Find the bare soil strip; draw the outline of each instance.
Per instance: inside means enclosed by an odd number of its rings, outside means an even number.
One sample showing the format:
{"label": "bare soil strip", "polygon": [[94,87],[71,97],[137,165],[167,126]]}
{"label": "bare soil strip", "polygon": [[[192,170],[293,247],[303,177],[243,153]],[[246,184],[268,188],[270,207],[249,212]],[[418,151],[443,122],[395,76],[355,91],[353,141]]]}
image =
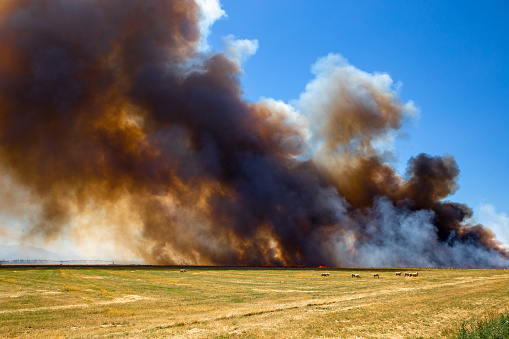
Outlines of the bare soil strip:
{"label": "bare soil strip", "polygon": [[92,307],[92,306],[105,305],[117,304],[135,302],[141,300],[148,299],[138,295],[126,295],[126,296],[118,298],[108,301],[104,301],[86,304],[63,305],[57,306],[52,306],[33,308],[29,308],[9,310],[4,310],[0,311],[0,314],[9,313],[35,312],[49,310],[57,310],[77,308]]}

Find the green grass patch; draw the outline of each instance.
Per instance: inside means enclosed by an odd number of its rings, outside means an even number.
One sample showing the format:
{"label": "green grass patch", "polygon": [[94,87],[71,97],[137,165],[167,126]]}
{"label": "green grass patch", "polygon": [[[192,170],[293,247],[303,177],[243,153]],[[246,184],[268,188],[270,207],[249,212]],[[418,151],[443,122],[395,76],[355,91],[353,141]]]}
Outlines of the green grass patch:
{"label": "green grass patch", "polygon": [[504,339],[509,338],[509,313],[505,313],[507,314],[502,314],[482,320],[475,321],[470,323],[464,322],[460,327],[454,339]]}

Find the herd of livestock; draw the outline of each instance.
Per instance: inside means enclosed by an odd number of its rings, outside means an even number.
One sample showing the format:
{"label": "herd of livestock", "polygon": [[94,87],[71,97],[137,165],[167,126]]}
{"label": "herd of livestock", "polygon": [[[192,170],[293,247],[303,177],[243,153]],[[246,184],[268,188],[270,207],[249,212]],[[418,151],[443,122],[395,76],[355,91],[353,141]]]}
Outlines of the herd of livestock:
{"label": "herd of livestock", "polygon": [[[418,276],[418,272],[412,273],[405,272],[404,275],[406,277],[416,277]],[[352,278],[361,278],[361,276],[359,274],[353,273],[351,275]],[[379,273],[372,273],[373,277],[376,278],[380,278]],[[328,277],[330,276],[330,273],[321,273],[321,276]],[[182,269],[181,268],[180,273],[184,273],[188,271],[186,269]],[[402,272],[396,272],[395,275],[397,276],[401,276],[402,274]]]}
{"label": "herd of livestock", "polygon": [[[417,277],[419,274],[419,272],[411,273],[405,272],[405,277]],[[361,275],[356,273],[352,273],[352,278],[361,278]],[[380,279],[380,274],[376,273],[371,273],[373,274],[373,278],[377,278]],[[330,277],[330,273],[322,273],[322,277]],[[186,269],[182,269],[181,268],[180,273],[184,273],[188,271]],[[396,276],[402,276],[400,275],[404,272],[396,272]]]}
{"label": "herd of livestock", "polygon": [[[418,276],[418,272],[412,273],[405,272],[404,275],[406,277],[416,277]],[[361,278],[360,274],[352,273],[351,276],[353,278]],[[380,278],[379,273],[372,273],[373,277],[376,278]],[[330,273],[321,273],[321,276],[325,276],[326,277],[330,276]],[[396,272],[395,275],[397,276],[401,276],[403,272]]]}

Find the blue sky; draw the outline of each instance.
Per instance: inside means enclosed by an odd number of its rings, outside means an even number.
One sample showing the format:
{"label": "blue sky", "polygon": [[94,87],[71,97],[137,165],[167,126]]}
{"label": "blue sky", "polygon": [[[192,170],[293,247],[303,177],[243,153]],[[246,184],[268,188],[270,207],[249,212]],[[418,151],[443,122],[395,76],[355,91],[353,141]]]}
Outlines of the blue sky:
{"label": "blue sky", "polygon": [[408,135],[396,141],[397,161],[394,165],[402,175],[409,158],[420,153],[435,155],[449,154],[454,156],[460,168],[459,189],[450,200],[467,204],[474,209],[477,221],[491,223],[502,220],[501,225],[492,225],[496,228],[508,228],[509,200],[509,136],[506,130],[509,125],[509,25],[506,17],[509,7],[505,2],[482,3],[470,1],[390,1],[274,1],[260,0],[252,1],[222,0],[221,4],[227,15],[212,26],[209,43],[213,49],[222,50],[222,37],[232,34],[239,39],[258,39],[259,49],[245,62],[242,83],[246,99],[257,102],[260,97],[270,97],[288,102],[297,98],[311,79],[310,66],[319,58],[331,53],[337,53],[348,59],[349,63],[366,72],[384,72],[389,74],[395,83],[401,83],[400,96],[402,101],[412,100],[419,111],[418,118],[407,122],[403,129]]}

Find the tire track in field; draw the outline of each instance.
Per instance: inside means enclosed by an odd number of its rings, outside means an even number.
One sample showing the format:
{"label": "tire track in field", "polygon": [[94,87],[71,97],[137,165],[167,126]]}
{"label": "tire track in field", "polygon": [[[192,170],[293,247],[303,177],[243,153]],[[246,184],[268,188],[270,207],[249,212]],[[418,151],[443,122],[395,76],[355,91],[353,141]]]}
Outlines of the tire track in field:
{"label": "tire track in field", "polygon": [[106,305],[127,303],[134,302],[141,300],[148,299],[138,295],[127,295],[127,296],[116,298],[112,300],[106,301],[102,301],[93,303],[85,304],[76,304],[68,305],[50,306],[33,308],[29,308],[6,310],[0,310],[0,314],[11,313],[36,312],[40,311],[53,310],[57,310],[77,308],[84,308],[89,307]]}
{"label": "tire track in field", "polygon": [[[347,301],[358,300],[366,298],[375,297],[382,295],[390,295],[403,292],[415,291],[433,289],[442,287],[453,286],[481,281],[486,281],[504,279],[509,279],[509,275],[495,275],[497,276],[474,278],[463,278],[459,281],[442,283],[416,287],[401,287],[381,290],[365,293],[360,293],[348,296],[324,299],[313,299],[306,301],[295,302],[284,304],[280,304],[275,307],[252,311],[244,312],[231,313],[214,317],[210,317],[185,321],[178,321],[159,325],[138,331],[143,332],[154,330],[168,329],[174,327],[186,326],[216,321],[235,319],[285,311],[307,307],[323,306],[341,303]],[[338,309],[340,311],[344,311],[367,307],[376,303],[366,303],[359,305],[354,305]]]}

